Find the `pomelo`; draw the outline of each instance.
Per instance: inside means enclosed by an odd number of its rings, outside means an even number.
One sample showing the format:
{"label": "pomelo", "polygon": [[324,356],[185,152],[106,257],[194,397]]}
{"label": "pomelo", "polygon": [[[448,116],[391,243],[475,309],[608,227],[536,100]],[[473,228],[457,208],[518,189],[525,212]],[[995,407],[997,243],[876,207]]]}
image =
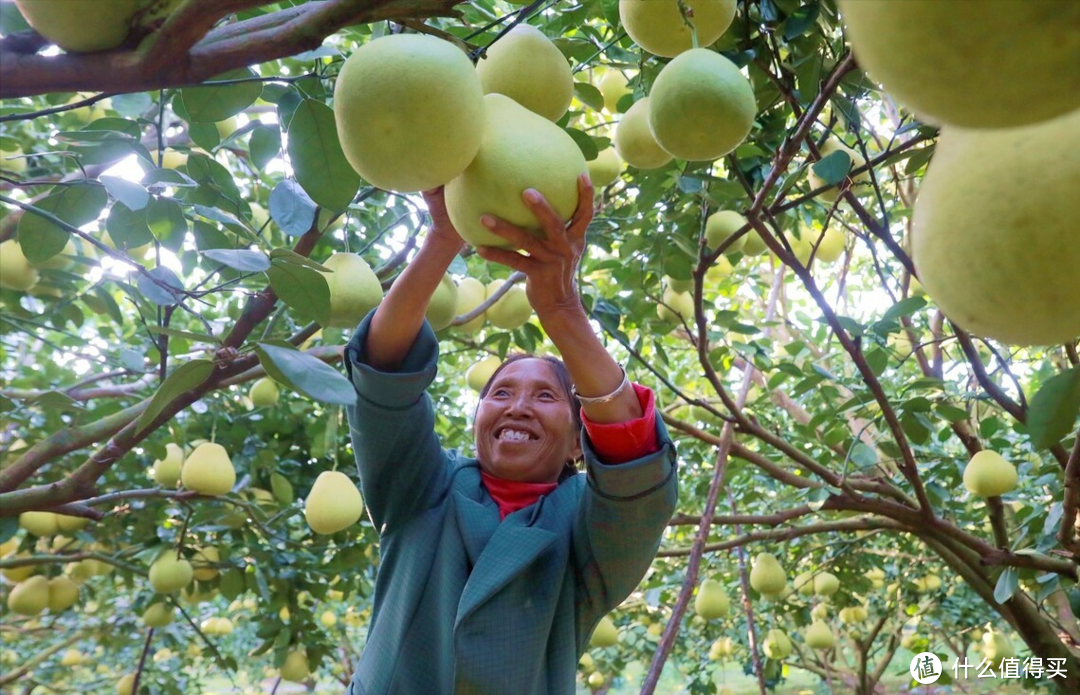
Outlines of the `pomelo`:
{"label": "pomelo", "polygon": [[339,471],[323,471],[318,476],[305,502],[304,514],[308,524],[316,534],[332,534],[349,527],[358,521],[363,511],[363,503],[361,494],[355,483],[345,474]]}
{"label": "pomelo", "polygon": [[466,53],[447,41],[423,34],[392,34],[371,41],[354,52],[343,65],[334,88],[334,109],[338,134],[345,157],[362,177],[376,187],[403,192],[413,192],[442,186],[463,171],[479,150],[485,116],[480,79]]}
{"label": "pomelo", "polygon": [[497,357],[493,355],[489,355],[470,366],[466,372],[466,383],[475,392],[480,393],[491,377],[501,364],[501,360]]}
{"label": "pomelo", "polygon": [[463,239],[474,246],[482,245],[511,248],[510,242],[494,234],[480,223],[480,216],[489,214],[541,236],[539,222],[521,198],[526,188],[537,189],[563,220],[569,220],[578,205],[578,177],[587,171],[586,161],[574,140],[561,128],[502,94],[493,93],[485,96],[486,122],[481,146],[475,158],[461,174],[445,185],[445,200],[450,219]]}
{"label": "pomelo", "polygon": [[356,327],[369,311],[379,304],[384,296],[380,281],[368,264],[358,254],[339,252],[321,263],[333,273],[324,273],[330,292],[330,314],[327,327],[347,328],[351,329]]}
{"label": "pomelo", "polygon": [[973,128],[1004,128],[1039,122],[1080,108],[1080,5],[1076,0],[997,0],[991,4],[979,2],[942,2],[938,0],[910,0],[871,3],[865,0],[837,0],[853,51],[861,66],[895,98],[925,120]]}
{"label": "pomelo", "polygon": [[983,450],[976,453],[965,467],[963,474],[963,481],[966,488],[974,495],[981,497],[996,497],[1012,491],[1017,487],[1018,475],[1015,467],[998,453],[990,450]]}
{"label": "pomelo", "polygon": [[445,274],[430,299],[426,312],[426,318],[434,331],[438,331],[448,327],[456,316],[456,312],[458,288],[449,274]]}
{"label": "pomelo", "polygon": [[916,201],[912,222],[912,259],[927,293],[949,319],[973,334],[1015,345],[1058,345],[1080,336],[1080,238],[1075,196],[1080,186],[1080,109],[1071,114],[1030,126],[992,130],[944,128]]}
{"label": "pomelo", "polygon": [[594,187],[598,189],[610,185],[619,179],[623,168],[623,162],[614,147],[608,147],[601,151],[595,159],[587,161],[587,168]]}
{"label": "pomelo", "polygon": [[604,99],[604,108],[613,115],[618,113],[617,106],[622,97],[632,92],[628,85],[629,80],[622,71],[614,68],[609,68],[600,80],[597,86]]}
{"label": "pomelo", "polygon": [[[486,286],[476,278],[466,277],[458,285],[456,302],[455,317],[466,315],[484,303],[486,296]],[[456,327],[457,330],[467,333],[474,333],[482,327],[486,319],[486,312],[482,312],[469,321]]]}
{"label": "pomelo", "polygon": [[[619,7],[620,21],[631,39],[645,50],[658,56],[673,57],[693,48],[691,28],[687,24],[680,10],[678,0],[620,0]],[[727,29],[733,20],[736,10],[736,0],[685,0],[685,5],[694,13],[690,19],[697,31],[697,46],[702,47],[712,45]]]}
{"label": "pomelo", "polygon": [[[838,151],[843,151],[849,156],[850,160],[849,172],[866,164],[865,158],[857,151],[834,138],[830,138],[818,149],[822,159]],[[807,182],[812,191],[825,185],[825,181],[817,175],[812,165],[807,168]],[[819,193],[817,197],[828,202],[834,202],[840,195],[840,189],[834,186]],[[851,183],[869,183],[871,179],[869,171],[863,171],[852,178]]]}
{"label": "pomelo", "polygon": [[664,67],[654,82],[649,101],[648,120],[650,129],[659,146],[677,158],[694,161],[713,160],[735,149],[749,134],[756,115],[756,100],[749,82],[732,62],[718,53],[705,49],[693,49],[680,54]]}
{"label": "pomelo", "polygon": [[[747,224],[746,218],[736,211],[722,210],[711,214],[706,221],[706,244],[710,250],[715,250],[726,240]],[[749,235],[755,232],[751,230],[725,248],[725,253],[734,253],[742,250]]]}
{"label": "pomelo", "polygon": [[37,269],[32,266],[26,258],[19,243],[16,239],[12,238],[0,243],[0,287],[18,291],[27,291],[38,282],[39,276]]}
{"label": "pomelo", "polygon": [[646,97],[635,102],[621,118],[615,130],[614,146],[619,156],[629,165],[644,170],[660,168],[673,160],[672,155],[660,147],[649,128],[648,117],[650,99]]}
{"label": "pomelo", "polygon": [[181,482],[184,488],[208,495],[220,495],[229,492],[236,483],[236,473],[227,451],[219,444],[207,442],[196,447],[186,459],[181,469]]}
{"label": "pomelo", "polygon": [[113,49],[121,45],[127,37],[132,27],[132,20],[142,4],[151,4],[143,0],[98,0],[94,3],[83,0],[16,0],[16,4],[26,21],[41,35],[67,52],[95,52]]}
{"label": "pomelo", "polygon": [[[513,330],[523,325],[533,313],[532,307],[528,300],[524,287],[519,284],[515,284],[486,310],[486,317],[494,326],[507,330]],[[498,279],[488,284],[486,298],[489,299],[501,288],[505,281]]]}
{"label": "pomelo", "polygon": [[565,57],[546,35],[534,26],[526,24],[518,24],[486,50],[486,57],[477,63],[476,68],[484,93],[499,93],[507,96],[531,111],[554,122],[559,120],[566,112],[573,97],[574,83],[570,65]]}

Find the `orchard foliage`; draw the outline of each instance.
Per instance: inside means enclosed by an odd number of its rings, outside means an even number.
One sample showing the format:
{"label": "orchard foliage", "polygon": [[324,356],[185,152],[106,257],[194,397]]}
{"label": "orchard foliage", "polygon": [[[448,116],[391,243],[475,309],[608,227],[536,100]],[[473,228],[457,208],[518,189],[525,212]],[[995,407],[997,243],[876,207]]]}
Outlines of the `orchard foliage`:
{"label": "orchard foliage", "polygon": [[[3,612],[0,688],[7,692],[112,692],[122,675],[138,672],[140,692],[187,693],[211,682],[254,690],[259,679],[295,671],[301,650],[320,684],[346,683],[363,643],[378,560],[377,533],[366,519],[330,535],[316,535],[305,521],[303,500],[324,470],[355,475],[343,407],[355,397],[340,368],[348,329],[328,327],[329,289],[321,265],[333,252],[357,252],[387,289],[408,261],[428,223],[422,198],[372,188],[347,163],[337,138],[332,107],[335,77],[355,47],[389,33],[420,30],[460,43],[476,59],[515,22],[527,21],[552,39],[574,69],[574,102],[560,122],[590,161],[610,146],[617,119],[648,93],[665,61],[642,51],[621,30],[617,0],[540,2],[223,2],[216,9],[188,0],[155,33],[114,53],[45,56],[10,2],[1,4],[0,241],[17,240],[37,276],[27,290],[0,287],[0,536],[5,599],[21,574],[72,578],[80,587],[74,607],[30,616]],[[771,688],[798,667],[868,695],[884,674],[906,670],[898,649],[963,655],[987,625],[1008,634],[1021,655],[1065,659],[1073,682],[1080,677],[1077,581],[1080,367],[1076,344],[1020,349],[972,337],[951,324],[922,292],[906,251],[912,207],[938,135],[875,87],[850,56],[833,0],[740,0],[733,25],[712,45],[748,75],[758,109],[753,129],[738,149],[714,162],[673,161],[655,170],[628,168],[599,194],[578,284],[599,335],[636,380],[653,388],[680,453],[680,509],[641,588],[611,616],[620,632],[616,645],[591,649],[580,683],[625,686],[627,673],[649,670],[648,693],[666,660],[690,693],[717,693],[716,664],[732,661]],[[440,372],[431,390],[444,445],[472,451],[468,367],[487,356],[551,348],[535,318],[519,328],[460,331],[461,315],[441,336]],[[176,444],[187,454],[203,440],[224,446],[238,475],[231,492],[213,497],[157,482],[151,468]],[[841,588],[828,598],[789,591],[766,597],[749,586],[750,559],[763,551],[777,556],[788,579],[830,571]],[[1014,464],[1020,485],[1004,497],[976,498],[963,487],[964,465],[985,448]],[[760,255],[708,248],[705,221],[725,209],[747,217],[741,234],[765,247]],[[154,594],[147,573],[158,555],[179,552],[194,568],[195,581],[179,594]],[[715,578],[732,601],[729,618],[705,620],[689,611],[695,586]],[[450,268],[458,281],[521,279],[467,251]],[[50,511],[89,521],[35,535],[19,527],[21,512]],[[835,650],[810,650],[802,635],[816,617],[840,637]],[[767,658],[761,643],[774,628],[790,636],[794,653],[784,660]],[[598,85],[615,70],[629,78],[627,93],[607,105]],[[154,605],[175,606],[173,622],[151,630],[141,618]],[[250,387],[269,375],[281,394],[251,402]],[[824,240],[840,232],[843,252],[826,254]],[[1024,679],[1027,687],[1066,688],[1059,681]]]}

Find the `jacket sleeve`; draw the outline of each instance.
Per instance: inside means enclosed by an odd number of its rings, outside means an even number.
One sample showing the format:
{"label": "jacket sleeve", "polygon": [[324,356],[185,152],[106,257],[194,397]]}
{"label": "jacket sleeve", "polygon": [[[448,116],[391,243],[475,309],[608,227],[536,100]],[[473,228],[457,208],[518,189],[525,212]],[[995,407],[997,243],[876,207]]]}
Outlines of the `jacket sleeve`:
{"label": "jacket sleeve", "polygon": [[356,405],[346,407],[350,434],[366,507],[376,529],[381,535],[399,527],[415,515],[435,505],[449,486],[451,464],[435,433],[433,404],[426,390],[437,373],[438,341],[426,320],[399,370],[395,372],[381,372],[367,364],[364,349],[372,315],[371,311],[360,324],[345,349],[346,371],[358,394]]}
{"label": "jacket sleeve", "polygon": [[663,533],[675,509],[678,495],[676,453],[662,420],[655,418],[658,451],[627,462],[607,466],[598,459],[586,435],[581,438],[586,464],[587,488],[582,497],[574,525],[573,558],[578,576],[578,636],[586,641],[599,619],[623,601],[638,585],[647,572],[660,544]]}

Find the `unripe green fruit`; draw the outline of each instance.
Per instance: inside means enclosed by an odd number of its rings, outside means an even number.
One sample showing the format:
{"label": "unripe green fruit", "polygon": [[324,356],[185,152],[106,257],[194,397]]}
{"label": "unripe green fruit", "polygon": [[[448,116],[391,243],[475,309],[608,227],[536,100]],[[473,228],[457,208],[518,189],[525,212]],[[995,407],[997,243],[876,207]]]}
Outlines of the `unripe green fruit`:
{"label": "unripe green fruit", "polygon": [[587,679],[587,683],[591,689],[596,690],[603,686],[605,682],[604,676],[600,673],[595,671],[589,675]]}
{"label": "unripe green fruit", "polygon": [[[685,22],[677,0],[620,0],[619,7],[620,22],[633,41],[645,50],[658,56],[673,57],[693,48],[691,28]],[[736,0],[685,0],[686,8],[692,12],[692,22],[697,34],[698,45],[703,47],[713,44],[732,23],[736,10]]]}
{"label": "unripe green fruit", "polygon": [[219,444],[208,442],[197,446],[184,462],[181,473],[181,481],[184,488],[208,495],[221,495],[230,491],[236,482],[236,473],[227,451]]}
{"label": "unripe green fruit", "polygon": [[921,593],[931,592],[940,589],[942,582],[939,576],[931,573],[923,577],[917,578],[914,581],[917,591]]}
{"label": "unripe green fruit", "polygon": [[463,171],[477,154],[483,132],[484,108],[480,78],[465,52],[447,41],[423,34],[392,34],[370,41],[354,52],[341,68],[334,90],[334,113],[342,149],[353,168],[367,181],[380,188],[402,192],[422,191],[444,185]]}
{"label": "unripe green fruit", "polygon": [[[39,281],[39,273],[27,260],[17,240],[9,239],[0,243],[0,287],[17,291],[27,291]],[[5,167],[9,162],[4,162]]]}
{"label": "unripe green fruit", "polygon": [[744,237],[745,241],[742,249],[742,253],[747,256],[759,256],[769,252],[769,248],[756,229],[752,228]]}
{"label": "unripe green fruit", "polygon": [[807,646],[813,649],[823,650],[832,648],[835,644],[835,636],[828,624],[820,620],[814,620],[806,630],[804,636]]}
{"label": "unripe green fruit", "polygon": [[566,112],[573,98],[574,82],[570,65],[564,56],[550,39],[534,26],[522,23],[516,26],[486,50],[486,57],[477,63],[476,68],[484,93],[501,93],[534,113],[554,122],[559,120]]}
{"label": "unripe green fruit", "polygon": [[821,572],[814,576],[814,594],[825,597],[833,595],[839,590],[840,582],[836,576],[828,572]]}
{"label": "unripe green fruit", "polygon": [[660,147],[677,158],[696,161],[710,161],[731,152],[747,137],[755,119],[757,107],[753,91],[748,81],[730,60],[710,50],[699,48],[681,53],[663,68],[653,84],[649,99],[648,121],[650,129]]}
{"label": "unripe green fruit", "polygon": [[190,584],[194,575],[192,566],[187,560],[179,557],[175,549],[169,549],[161,553],[152,564],[149,570],[149,582],[156,592],[163,594],[176,593]]}
{"label": "unripe green fruit", "polygon": [[1018,475],[1015,467],[996,452],[989,450],[983,450],[976,453],[971,459],[965,468],[963,475],[963,481],[966,488],[973,494],[980,497],[996,497],[1010,492],[1016,488],[1018,483]]}
{"label": "unripe green fruit", "polygon": [[912,218],[912,258],[925,290],[948,318],[975,335],[992,338],[1013,345],[1058,345],[1080,336],[1080,245],[1077,241],[1075,194],[1080,184],[1080,108],[1071,114],[1028,127],[987,130],[942,129],[933,159],[922,184]]}
{"label": "unripe green fruit", "polygon": [[[706,222],[706,244],[710,250],[715,250],[725,241],[740,229],[746,225],[747,221],[740,213],[728,210],[711,213]],[[734,253],[742,250],[749,235],[754,233],[752,229],[726,248],[725,253]]]}
{"label": "unripe green fruit", "polygon": [[15,613],[30,616],[38,615],[49,606],[49,580],[39,575],[30,577],[20,582],[13,587],[8,595],[7,604],[9,610]]}
{"label": "unripe green fruit", "polygon": [[649,98],[646,97],[635,102],[620,119],[614,133],[614,146],[619,156],[630,166],[644,170],[660,168],[672,161],[672,155],[661,148],[648,125]]}
{"label": "unripe green fruit", "polygon": [[21,174],[27,171],[28,166],[27,161],[23,156],[25,154],[21,147],[17,146],[11,149],[4,149],[0,148],[0,172],[9,175]]}
{"label": "unripe green fruit", "polygon": [[812,618],[823,620],[828,619],[828,606],[824,603],[817,603],[811,610],[811,614]]}
{"label": "unripe green fruit", "polygon": [[664,277],[664,282],[666,286],[676,293],[692,293],[694,285],[693,279],[680,280],[667,276]]}
{"label": "unripe green fruit", "polygon": [[714,579],[705,579],[699,587],[695,601],[695,612],[703,618],[709,620],[728,617],[730,610],[730,602],[722,585]]}
{"label": "unripe green fruit", "polygon": [[87,2],[83,0],[17,0],[16,4],[26,21],[39,33],[51,42],[72,53],[93,52],[108,50],[121,46],[131,30],[131,22],[145,0],[110,0],[106,2]]}
{"label": "unripe green fruit", "polygon": [[817,249],[814,257],[817,262],[831,264],[840,258],[846,248],[847,240],[846,234],[835,226],[831,226],[823,233],[818,241],[816,233],[812,241],[817,243]]}
{"label": "unripe green fruit", "polygon": [[[900,102],[928,121],[978,128],[1006,128],[1042,121],[1080,108],[1080,27],[1080,4],[1072,0],[1008,1],[996,2],[991,7],[979,2],[941,2],[937,0],[904,0],[900,2],[869,2],[862,0],[839,0],[838,4],[854,54],[866,72]],[[985,173],[1016,181],[1012,171],[1003,167]]]}
{"label": "unripe green fruit", "polygon": [[750,586],[762,594],[779,594],[784,588],[787,582],[786,575],[783,568],[774,556],[768,553],[759,553],[754,560],[750,574]]}
{"label": "unripe green fruit", "polygon": [[301,651],[291,651],[288,654],[280,670],[281,676],[284,680],[298,683],[302,683],[308,678],[310,674],[308,661],[305,653]]}
{"label": "unripe green fruit", "polygon": [[782,630],[778,629],[770,629],[767,634],[762,644],[763,650],[768,658],[774,660],[781,660],[789,656],[792,652],[792,646],[790,640]]}
{"label": "unripe green fruit", "polygon": [[982,642],[982,651],[987,660],[996,667],[1005,659],[1016,658],[1016,652],[1010,640],[1003,633],[996,631],[989,631],[983,635]]}
{"label": "unripe green fruit", "polygon": [[604,99],[604,108],[613,115],[618,113],[617,106],[622,97],[631,93],[628,83],[628,79],[620,69],[609,68],[600,80],[597,86]]}
{"label": "unripe green fruit", "polygon": [[174,609],[170,604],[162,603],[155,603],[146,609],[142,615],[142,619],[145,625],[149,627],[156,628],[164,627],[172,622],[174,618]]}
{"label": "unripe green fruit", "polygon": [[796,576],[792,583],[794,590],[804,596],[812,596],[814,593],[814,577],[812,572],[805,572]]}
{"label": "unripe green fruit", "polygon": [[124,674],[117,682],[116,687],[116,695],[133,695],[135,680],[135,674]]}
{"label": "unripe green fruit", "polygon": [[592,634],[590,640],[590,644],[595,647],[602,648],[613,646],[617,643],[618,635],[618,630],[609,616],[604,616],[600,621]]}
{"label": "unripe green fruit", "polygon": [[466,373],[466,384],[473,390],[479,394],[501,364],[501,360],[497,357],[492,355],[482,359],[470,366]]}
{"label": "unripe green fruit", "polygon": [[[458,285],[456,303],[456,316],[464,316],[483,304],[486,298],[486,286],[476,278],[466,277]],[[468,322],[455,327],[460,331],[466,333],[474,333],[482,327],[486,318],[486,312],[482,312]]]}
{"label": "unripe green fruit", "polygon": [[255,381],[250,390],[249,397],[253,407],[257,408],[262,407],[270,407],[278,404],[279,394],[279,389],[276,382],[268,376]]}
{"label": "unripe green fruit", "polygon": [[587,161],[587,167],[591,181],[596,189],[606,187],[619,179],[623,168],[623,162],[614,147],[608,147],[601,151],[595,159]]}
{"label": "unripe green fruit", "polygon": [[155,460],[151,471],[153,479],[161,486],[167,488],[175,488],[180,477],[184,459],[182,448],[177,444],[170,442],[166,444],[166,455],[164,459]]}
{"label": "unripe green fruit", "polygon": [[480,223],[481,215],[490,215],[522,228],[538,237],[544,236],[539,221],[522,199],[523,192],[529,188],[538,190],[562,220],[570,220],[578,205],[578,176],[587,173],[587,165],[581,151],[566,131],[501,94],[492,93],[484,96],[486,120],[481,145],[475,158],[461,174],[445,185],[445,198],[448,214],[455,228],[464,240],[475,246],[514,247],[509,241],[493,233]]}
{"label": "unripe green fruit", "polygon": [[44,512],[30,511],[19,514],[19,525],[33,535],[40,537],[46,537],[55,535],[59,531],[59,527],[57,519],[58,515],[52,512]]}
{"label": "unripe green fruit", "polygon": [[220,553],[216,547],[208,546],[197,551],[192,557],[191,562],[193,569],[193,577],[200,581],[210,581],[219,575],[219,570],[213,566],[221,561]]}
{"label": "unripe green fruit", "polygon": [[670,287],[664,290],[662,297],[662,303],[657,304],[657,314],[660,319],[669,323],[680,323],[684,321],[692,321],[694,317],[694,303],[693,296],[687,292],[676,292]]}
{"label": "unripe green fruit", "polygon": [[358,254],[338,252],[321,264],[333,273],[324,273],[330,294],[330,314],[326,327],[354,329],[371,309],[375,308],[382,300],[383,292],[380,281],[367,263]]}
{"label": "unripe green fruit", "polygon": [[363,503],[360,491],[347,475],[339,471],[323,471],[317,478],[305,502],[304,514],[308,524],[316,534],[332,534],[349,527],[358,521],[363,511]]}
{"label": "unripe green fruit", "polygon": [[90,523],[90,519],[83,517],[79,517],[61,514],[56,514],[56,522],[59,531],[69,533],[76,532],[84,528]]}
{"label": "unripe green fruit", "polygon": [[[527,297],[525,289],[519,284],[515,284],[498,300],[488,307],[486,314],[487,319],[494,325],[505,330],[512,330],[518,328],[527,322],[533,311]],[[491,298],[506,281],[500,280],[493,280],[486,288],[487,299]]]}
{"label": "unripe green fruit", "polygon": [[433,331],[439,331],[450,325],[456,316],[458,289],[452,278],[449,274],[445,274],[430,299],[425,316]]}
{"label": "unripe green fruit", "polygon": [[48,599],[48,607],[52,613],[59,613],[69,608],[76,603],[79,597],[80,590],[78,584],[66,577],[58,576],[49,580],[48,585],[49,594]]}

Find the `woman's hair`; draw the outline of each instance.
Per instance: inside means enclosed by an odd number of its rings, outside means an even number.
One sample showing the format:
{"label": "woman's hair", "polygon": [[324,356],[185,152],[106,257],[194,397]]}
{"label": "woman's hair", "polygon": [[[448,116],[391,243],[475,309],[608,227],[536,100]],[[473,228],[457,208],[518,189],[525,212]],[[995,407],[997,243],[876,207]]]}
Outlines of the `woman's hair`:
{"label": "woman's hair", "polygon": [[[487,395],[493,382],[503,369],[514,362],[525,359],[538,359],[546,362],[552,366],[571,408],[573,420],[578,431],[584,426],[581,417],[581,404],[573,390],[573,383],[569,373],[563,361],[556,357],[549,355],[539,356],[523,352],[509,353],[483,387],[479,396],[481,401]],[[568,462],[567,467],[576,472],[576,462]]]}

